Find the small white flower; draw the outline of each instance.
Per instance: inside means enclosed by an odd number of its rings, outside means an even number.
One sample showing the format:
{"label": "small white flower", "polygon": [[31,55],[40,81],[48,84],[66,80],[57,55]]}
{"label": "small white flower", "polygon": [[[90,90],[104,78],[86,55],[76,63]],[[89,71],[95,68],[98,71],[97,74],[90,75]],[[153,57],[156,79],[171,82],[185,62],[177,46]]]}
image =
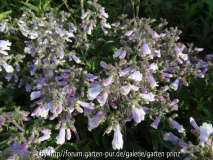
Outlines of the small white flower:
{"label": "small white flower", "polygon": [[150,101],[154,101],[156,99],[153,97],[157,96],[155,95],[151,92],[147,94],[140,94],[142,98],[147,100]]}
{"label": "small white flower", "polygon": [[131,89],[131,85],[124,85],[126,86],[122,86],[120,90],[121,92],[121,94],[126,95],[128,95],[132,88]]}
{"label": "small white flower", "polygon": [[34,39],[38,38],[38,33],[36,32],[34,32],[30,34],[30,39]]}
{"label": "small white flower", "polygon": [[73,54],[72,57],[76,63],[81,63],[81,62],[80,58],[76,56]]}
{"label": "small white flower", "polygon": [[38,114],[37,112],[37,117],[40,116],[44,118],[47,118],[48,114],[49,111],[52,106],[52,105],[51,101],[50,103],[45,103],[43,107],[39,109]]}
{"label": "small white flower", "polygon": [[114,133],[114,137],[112,143],[113,148],[114,150],[118,149],[119,150],[123,148],[123,137],[121,136],[123,136],[120,130],[119,124],[118,127],[117,125]]}
{"label": "small white flower", "polygon": [[111,25],[109,23],[105,23],[102,25],[106,28],[111,28]]}
{"label": "small white flower", "polygon": [[65,141],[65,133],[66,135],[65,130],[65,125],[62,125],[62,126],[58,135],[56,138],[57,142],[55,143],[59,144],[63,144]]}
{"label": "small white flower", "polygon": [[142,80],[142,74],[138,71],[136,71],[130,75],[130,79],[132,79],[139,82]]}
{"label": "small white flower", "polygon": [[14,70],[12,66],[7,64],[7,63],[3,61],[3,64],[2,64],[7,73],[12,73]]}
{"label": "small white flower", "polygon": [[154,70],[158,70],[158,68],[157,64],[153,63],[149,65],[150,69]]}
{"label": "small white flower", "polygon": [[33,100],[40,97],[42,93],[42,91],[35,91],[37,92],[32,92],[31,95],[31,100]]}
{"label": "small white flower", "polygon": [[87,96],[89,100],[94,100],[101,92],[103,88],[103,87],[104,86],[100,85],[95,86],[97,87],[89,88],[87,92]]}
{"label": "small white flower", "polygon": [[200,145],[204,146],[204,143],[208,140],[209,136],[213,133],[213,128],[211,124],[207,124],[205,121],[202,125],[201,127],[200,125]]}

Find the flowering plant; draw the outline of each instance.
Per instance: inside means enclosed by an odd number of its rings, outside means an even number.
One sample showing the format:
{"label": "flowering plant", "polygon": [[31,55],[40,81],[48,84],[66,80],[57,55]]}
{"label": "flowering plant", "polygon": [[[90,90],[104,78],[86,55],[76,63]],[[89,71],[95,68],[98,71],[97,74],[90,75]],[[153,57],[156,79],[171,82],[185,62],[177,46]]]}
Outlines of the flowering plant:
{"label": "flowering plant", "polygon": [[[123,14],[118,21],[111,24],[107,22],[108,15],[103,7],[95,1],[88,1],[90,8],[81,17],[82,21],[79,25],[75,25],[69,21],[70,14],[63,11],[59,14],[52,10],[43,17],[38,17],[30,10],[26,10],[20,19],[16,21],[17,26],[13,26],[6,20],[1,23],[1,31],[5,34],[19,34],[23,36],[22,47],[22,54],[9,54],[13,47],[11,41],[0,40],[0,65],[5,69],[0,71],[6,74],[5,78],[8,82],[6,87],[19,90],[24,89],[30,100],[30,109],[22,110],[14,105],[17,111],[1,112],[0,123],[1,130],[11,122],[18,128],[12,128],[13,133],[8,138],[9,146],[3,151],[6,156],[13,152],[13,158],[29,158],[38,159],[42,157],[34,151],[42,150],[48,153],[55,151],[52,145],[45,149],[40,145],[51,139],[57,144],[63,145],[71,139],[72,131],[75,135],[80,148],[79,129],[76,125],[78,116],[88,119],[87,128],[91,132],[100,126],[105,126],[105,134],[110,134],[114,129],[114,137],[111,144],[114,150],[119,150],[123,148],[127,139],[127,125],[132,121],[135,126],[144,121],[153,121],[148,125],[157,130],[160,123],[169,122],[170,127],[177,129],[179,133],[185,134],[185,129],[174,119],[179,108],[179,99],[170,97],[171,92],[178,92],[182,85],[188,86],[187,77],[204,78],[207,72],[212,66],[210,61],[199,60],[194,54],[202,50],[201,48],[188,47],[178,41],[181,32],[176,28],[166,28],[167,21],[163,20],[156,27],[152,27],[155,20],[142,18],[128,19]],[[213,131],[210,124],[204,123],[201,127],[194,125],[200,135],[200,145],[204,146]],[[163,140],[181,143],[185,153],[189,153],[187,149],[188,145],[171,133],[163,133]],[[52,134],[53,128],[58,129],[57,134]],[[26,130],[28,126],[24,125],[23,120],[30,127]],[[211,58],[211,55],[206,58]]]}

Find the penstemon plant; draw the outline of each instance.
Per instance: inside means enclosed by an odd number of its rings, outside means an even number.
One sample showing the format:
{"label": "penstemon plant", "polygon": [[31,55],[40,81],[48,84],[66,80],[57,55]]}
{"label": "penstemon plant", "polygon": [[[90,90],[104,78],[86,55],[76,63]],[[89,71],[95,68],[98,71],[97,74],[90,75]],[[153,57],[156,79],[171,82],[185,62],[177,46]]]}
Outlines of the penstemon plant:
{"label": "penstemon plant", "polygon": [[[13,24],[7,20],[1,21],[1,33],[9,35],[17,35],[22,36],[22,53],[10,54],[13,49],[12,43],[7,40],[0,40],[0,50],[1,56],[0,60],[1,70],[8,82],[5,86],[12,89],[25,90],[30,98],[30,109],[25,111],[16,106],[15,111],[5,112],[0,111],[0,128],[2,132],[6,125],[11,130],[8,145],[2,152],[5,157],[14,154],[9,159],[42,159],[41,151],[47,155],[54,152],[54,147],[42,148],[42,143],[52,138],[56,144],[62,145],[71,138],[73,131],[80,147],[80,138],[75,124],[77,115],[82,114],[88,119],[88,130],[90,131],[101,125],[108,125],[104,134],[110,134],[114,129],[114,137],[112,141],[112,149],[117,150],[123,149],[127,138],[126,129],[126,123],[133,121],[135,126],[150,118],[155,120],[149,125],[156,130],[160,122],[168,122],[172,128],[176,128],[181,135],[185,136],[185,129],[174,118],[178,116],[175,112],[179,109],[179,99],[171,99],[170,92],[178,92],[182,84],[188,87],[187,77],[203,78],[212,66],[211,61],[207,62],[200,60],[194,55],[203,49],[201,48],[188,47],[178,41],[181,32],[176,28],[166,28],[167,21],[163,20],[156,27],[152,27],[155,20],[142,18],[128,19],[123,14],[119,19],[119,21],[111,24],[107,23],[108,15],[103,7],[95,1],[88,1],[90,8],[81,16],[82,22],[76,26],[70,22],[70,14],[64,12],[56,13],[54,9],[46,13],[45,17],[38,17],[30,10],[26,10],[18,20],[14,20]],[[196,129],[195,133],[200,135],[200,145],[205,146],[210,140],[206,141],[212,133],[212,125],[205,123],[199,128],[191,117],[190,121]],[[196,146],[190,146],[171,133],[165,133],[162,138],[167,141],[178,142],[182,153],[193,153],[192,148],[196,151]],[[100,38],[107,39],[113,50],[108,52],[101,50]],[[99,58],[98,67],[91,70],[90,61],[94,54]],[[33,123],[27,131],[24,121]],[[57,136],[52,135],[53,128],[57,130]],[[211,60],[212,56],[210,55],[206,58]],[[11,121],[16,127],[10,126]],[[188,158],[196,157],[191,154]]]}

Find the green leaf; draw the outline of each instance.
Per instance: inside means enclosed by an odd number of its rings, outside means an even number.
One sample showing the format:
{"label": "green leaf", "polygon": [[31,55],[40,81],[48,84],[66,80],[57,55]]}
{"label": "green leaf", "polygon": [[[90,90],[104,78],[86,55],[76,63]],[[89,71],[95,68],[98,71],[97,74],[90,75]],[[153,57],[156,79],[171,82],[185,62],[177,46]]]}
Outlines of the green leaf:
{"label": "green leaf", "polygon": [[32,9],[37,12],[38,15],[39,12],[39,8],[31,4],[19,1],[21,2],[19,3],[21,3]]}
{"label": "green leaf", "polygon": [[10,9],[9,11],[8,11],[1,13],[0,14],[0,20],[1,20],[6,17],[6,16],[12,12]]}
{"label": "green leaf", "polygon": [[153,151],[158,151],[158,140],[157,135],[154,131],[153,133],[150,129],[150,134],[152,138],[152,141]]}
{"label": "green leaf", "polygon": [[140,151],[144,152],[145,151],[144,148],[143,148],[133,141],[131,140],[129,140],[126,144],[128,145],[126,147],[129,149],[136,151]]}

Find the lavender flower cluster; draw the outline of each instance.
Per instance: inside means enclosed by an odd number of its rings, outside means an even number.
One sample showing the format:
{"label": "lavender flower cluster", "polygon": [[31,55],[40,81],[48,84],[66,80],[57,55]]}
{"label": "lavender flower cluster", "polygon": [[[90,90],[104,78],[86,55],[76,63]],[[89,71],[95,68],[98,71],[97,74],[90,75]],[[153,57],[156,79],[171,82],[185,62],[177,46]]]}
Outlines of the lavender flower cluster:
{"label": "lavender flower cluster", "polygon": [[[167,114],[172,112],[178,111],[178,99],[170,99],[170,90],[178,91],[181,85],[189,86],[186,77],[204,78],[207,71],[212,65],[191,55],[202,50],[201,48],[186,47],[184,44],[177,42],[181,32],[175,28],[168,29],[164,27],[167,23],[163,20],[157,27],[153,28],[151,26],[154,20],[144,18],[132,20],[126,19],[125,16],[121,16],[122,23],[120,22],[109,24],[107,21],[108,15],[103,7],[95,2],[87,1],[92,10],[87,10],[81,17],[82,22],[79,26],[69,22],[70,13],[61,12],[59,15],[52,10],[43,17],[38,17],[30,10],[25,11],[21,18],[16,21],[17,27],[11,26],[7,20],[0,24],[0,31],[9,34],[22,34],[24,41],[23,53],[15,55],[9,53],[13,48],[11,42],[4,40],[0,40],[0,64],[4,69],[0,68],[2,72],[8,74],[4,77],[12,84],[13,88],[25,89],[30,95],[32,113],[18,110],[21,116],[21,121],[28,121],[33,117],[34,122],[31,133],[20,133],[20,138],[16,135],[12,135],[9,141],[9,147],[3,152],[10,152],[14,155],[9,159],[32,157],[37,160],[41,158],[33,149],[44,141],[51,139],[52,130],[41,125],[41,124],[48,120],[58,121],[54,129],[60,129],[58,135],[54,137],[57,144],[64,144],[66,140],[70,140],[72,132],[77,136],[77,130],[75,126],[75,119],[76,115],[83,113],[88,120],[88,129],[89,131],[103,124],[108,125],[105,132],[107,134],[114,130],[114,137],[112,141],[112,149],[117,150],[122,149],[126,135],[126,123],[134,120],[134,125],[141,123],[148,117],[155,119],[150,126],[157,129],[160,121],[168,119]],[[90,53],[93,38],[97,46],[97,36],[106,38],[112,40],[115,48],[114,53],[108,53],[111,57],[111,62],[100,61],[100,68],[99,72],[90,73],[85,69],[88,65],[87,61],[86,52]],[[194,133],[200,136],[200,145],[203,146],[206,142],[210,147],[212,143],[208,139],[213,132],[212,125],[205,123],[199,128],[191,117],[190,121],[195,129]],[[196,146],[187,144],[171,133],[164,133],[163,138],[167,141],[177,142],[182,147],[181,152],[192,153],[198,149]],[[185,133],[183,126],[170,117],[170,126],[177,129],[181,133]],[[8,120],[4,117],[11,118],[16,116],[12,114],[5,115],[0,117],[0,126],[5,125]],[[46,153],[54,152],[54,148],[50,146],[42,151]],[[25,138],[23,134],[30,135],[30,138]],[[212,59],[211,54],[206,58]]]}
{"label": "lavender flower cluster", "polygon": [[[195,128],[190,131],[199,139],[199,144],[196,145],[189,141],[190,142],[186,143],[186,138],[179,138],[171,132],[163,134],[163,138],[165,141],[169,141],[173,143],[176,146],[172,148],[171,147],[171,151],[177,151],[187,155],[189,155],[183,160],[198,159],[202,157],[206,157],[204,158],[209,159],[212,157],[213,153],[213,147],[212,149],[213,143],[212,144],[213,136],[213,129],[212,124],[209,124],[205,122],[199,127],[193,118],[191,116],[190,120],[190,124]],[[184,132],[184,129],[182,125],[181,125],[177,122],[173,120],[172,120],[170,124],[172,128],[176,128],[179,132]]]}

